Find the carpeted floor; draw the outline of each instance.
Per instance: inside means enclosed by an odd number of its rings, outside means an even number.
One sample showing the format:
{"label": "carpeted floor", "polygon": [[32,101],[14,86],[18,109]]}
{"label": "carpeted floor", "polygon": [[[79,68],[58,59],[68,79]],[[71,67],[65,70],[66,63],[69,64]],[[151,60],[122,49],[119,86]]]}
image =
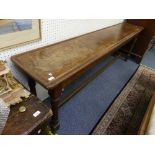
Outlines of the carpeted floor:
{"label": "carpeted floor", "polygon": [[153,93],[155,90],[155,70],[153,70],[143,66],[142,67],[141,65],[136,73],[118,97],[114,102],[102,119],[93,132],[93,134],[111,134],[115,135],[120,134],[137,134],[143,117],[148,105]]}
{"label": "carpeted floor", "polygon": [[[109,68],[83,89],[77,94],[73,97],[64,105],[59,109],[60,127],[60,128],[57,132],[61,135],[80,135],[84,134],[85,135],[90,134],[90,133],[98,122],[102,116],[111,104],[112,102],[135,72],[138,67],[139,66],[135,63],[129,60],[126,62],[120,59],[118,59],[114,64],[109,67]],[[47,99],[45,104],[49,104],[49,100]]]}
{"label": "carpeted floor", "polygon": [[155,69],[155,48],[153,48],[145,54],[141,63],[142,64],[148,67]]}

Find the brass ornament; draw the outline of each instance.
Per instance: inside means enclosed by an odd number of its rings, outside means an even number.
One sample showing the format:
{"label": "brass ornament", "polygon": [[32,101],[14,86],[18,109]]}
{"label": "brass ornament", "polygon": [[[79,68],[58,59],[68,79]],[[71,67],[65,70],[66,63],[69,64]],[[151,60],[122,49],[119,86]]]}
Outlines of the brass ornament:
{"label": "brass ornament", "polygon": [[23,113],[24,112],[26,111],[26,107],[24,106],[20,106],[19,108],[19,112]]}

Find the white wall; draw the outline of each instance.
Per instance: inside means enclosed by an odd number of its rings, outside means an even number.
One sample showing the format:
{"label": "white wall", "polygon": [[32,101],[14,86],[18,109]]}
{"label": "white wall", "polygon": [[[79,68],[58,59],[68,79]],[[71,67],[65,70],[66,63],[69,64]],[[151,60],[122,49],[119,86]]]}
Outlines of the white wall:
{"label": "white wall", "polygon": [[[123,22],[123,20],[119,19],[98,19],[78,20],[65,20],[59,19],[51,20],[43,20],[45,19],[41,20],[41,24],[42,40],[25,44],[24,45],[20,45],[10,49],[3,51],[0,52],[0,59],[5,60],[6,60],[13,73],[16,78],[28,88],[27,81],[24,75],[19,72],[9,58],[13,55],[24,52],[40,47],[58,42],[77,36],[93,31],[107,27],[113,25]],[[37,90],[39,98],[42,100],[46,98],[48,96],[47,93],[41,86],[37,85]]]}

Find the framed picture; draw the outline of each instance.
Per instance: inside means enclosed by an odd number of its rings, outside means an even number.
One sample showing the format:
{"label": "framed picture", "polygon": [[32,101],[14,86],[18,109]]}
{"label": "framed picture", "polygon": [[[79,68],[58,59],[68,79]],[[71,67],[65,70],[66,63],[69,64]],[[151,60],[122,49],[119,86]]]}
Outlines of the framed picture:
{"label": "framed picture", "polygon": [[41,20],[36,19],[32,20],[34,19],[0,19],[0,49],[8,48],[9,47],[19,44],[36,40],[41,39],[40,21]]}

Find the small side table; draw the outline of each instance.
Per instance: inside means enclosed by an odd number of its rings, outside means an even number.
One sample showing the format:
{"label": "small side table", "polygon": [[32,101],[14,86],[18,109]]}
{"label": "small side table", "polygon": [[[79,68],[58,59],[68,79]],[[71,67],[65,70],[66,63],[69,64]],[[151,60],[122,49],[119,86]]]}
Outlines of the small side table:
{"label": "small side table", "polygon": [[[46,127],[52,116],[52,112],[50,108],[49,108],[40,101],[36,96],[32,95],[25,101],[23,101],[23,102],[10,107],[11,108],[10,112],[9,117],[6,124],[2,134],[5,135],[26,135],[39,134],[43,134],[43,132]],[[26,110],[25,112],[20,112],[19,109],[22,105],[23,106],[27,109]]]}

